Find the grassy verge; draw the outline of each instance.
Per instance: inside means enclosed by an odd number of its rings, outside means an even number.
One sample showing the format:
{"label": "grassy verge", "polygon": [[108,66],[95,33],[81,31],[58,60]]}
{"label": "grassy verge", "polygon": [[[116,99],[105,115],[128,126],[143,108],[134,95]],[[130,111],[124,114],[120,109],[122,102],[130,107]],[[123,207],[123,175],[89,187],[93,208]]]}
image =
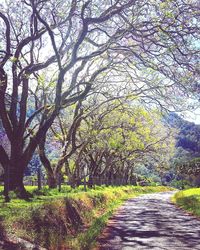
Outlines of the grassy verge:
{"label": "grassy verge", "polygon": [[193,188],[186,190],[177,192],[172,199],[172,201],[184,209],[190,212],[195,215],[200,217],[200,188]]}
{"label": "grassy verge", "polygon": [[98,236],[105,225],[108,219],[117,208],[128,198],[137,196],[141,194],[165,191],[169,191],[169,188],[163,187],[135,187],[128,186],[124,187],[98,187],[95,189],[84,192],[82,188],[72,190],[66,186],[60,194],[57,190],[52,190],[44,189],[39,192],[35,188],[29,187],[28,190],[35,194],[35,197],[29,202],[16,199],[13,194],[12,203],[6,204],[0,199],[0,221],[2,230],[20,237],[33,243],[37,243],[40,245],[49,249],[63,249],[67,246],[71,249],[91,249],[94,244],[96,237]]}

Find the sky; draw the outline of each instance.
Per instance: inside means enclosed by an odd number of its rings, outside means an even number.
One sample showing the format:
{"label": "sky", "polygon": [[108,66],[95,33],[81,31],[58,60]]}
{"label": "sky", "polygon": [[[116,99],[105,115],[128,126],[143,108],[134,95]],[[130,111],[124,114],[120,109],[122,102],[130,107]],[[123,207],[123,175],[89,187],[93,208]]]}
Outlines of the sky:
{"label": "sky", "polygon": [[189,111],[188,111],[183,114],[180,115],[183,115],[183,118],[188,121],[193,122],[196,124],[200,124],[200,108],[199,108],[194,111],[193,112]]}

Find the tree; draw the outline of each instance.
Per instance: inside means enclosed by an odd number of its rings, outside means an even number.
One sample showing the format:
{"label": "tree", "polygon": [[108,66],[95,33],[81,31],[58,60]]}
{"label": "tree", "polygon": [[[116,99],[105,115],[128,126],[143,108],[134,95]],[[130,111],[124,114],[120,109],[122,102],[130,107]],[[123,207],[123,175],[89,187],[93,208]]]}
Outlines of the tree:
{"label": "tree", "polygon": [[159,166],[156,168],[161,168],[161,165],[166,165],[173,153],[174,146],[173,133],[169,128],[165,127],[160,120],[161,119],[155,110],[149,113],[143,108],[135,105],[116,101],[117,103],[106,105],[96,112],[84,119],[80,127],[80,139],[85,142],[81,150],[75,155],[78,156],[74,160],[75,166],[74,173],[81,173],[85,167],[89,176],[89,186],[93,185],[93,183],[126,184],[131,182],[131,180],[135,178],[134,173],[134,167],[137,162],[145,163],[152,162],[152,159],[159,161]]}
{"label": "tree", "polygon": [[[76,135],[77,130],[80,125],[82,118],[83,113],[80,107],[80,103],[78,103],[73,110],[73,106],[69,108],[67,114],[65,110],[65,112],[59,115],[52,125],[50,130],[46,137],[40,142],[39,147],[39,153],[40,159],[47,172],[47,176],[49,188],[55,188],[61,175],[61,171],[64,165],[68,171],[68,175],[70,175],[70,171],[68,168],[68,159],[82,146],[77,144]],[[51,149],[56,157],[51,157],[48,152],[48,149]],[[68,117],[68,122],[64,121],[66,116]],[[53,151],[52,149],[53,145]]]}
{"label": "tree", "polygon": [[[48,183],[50,188],[54,188],[57,186],[59,177],[61,173],[62,168],[65,166],[66,173],[70,182],[73,187],[74,185],[74,169],[69,165],[72,164],[72,157],[75,153],[79,154],[79,153],[87,142],[81,140],[78,134],[81,124],[86,118],[91,116],[104,105],[107,103],[111,104],[113,100],[118,99],[126,99],[125,95],[120,97],[114,95],[108,99],[106,98],[102,99],[101,92],[91,98],[87,98],[86,100],[79,102],[75,105],[73,105],[62,111],[52,125],[51,128],[47,134],[46,138],[43,139],[39,145],[39,153],[41,161],[46,170],[48,179]],[[56,157],[52,157],[49,153],[49,149],[55,153]],[[66,117],[69,119],[66,122]],[[116,104],[117,106],[120,104]]]}
{"label": "tree", "polygon": [[[8,163],[6,159],[6,155],[5,155],[1,158],[3,158],[3,164],[0,163],[0,177],[2,177],[4,182],[4,191],[5,201],[8,202],[10,201],[9,194],[9,184],[7,180],[8,180],[9,176],[9,169],[7,168],[6,167]],[[3,147],[7,155],[10,156],[10,146],[9,141],[5,132],[1,126],[0,127],[0,147]]]}
{"label": "tree", "polygon": [[[196,63],[198,59],[198,53],[196,41],[199,37],[198,16],[199,7],[196,1],[151,1],[119,0],[102,2],[96,1],[81,1],[73,0],[69,2],[63,1],[27,0],[19,1],[1,5],[0,20],[1,33],[0,64],[0,115],[3,126],[10,142],[11,154],[9,158],[2,146],[0,148],[0,161],[3,166],[10,169],[10,180],[9,184],[11,190],[18,189],[22,197],[27,195],[23,185],[23,176],[24,170],[41,140],[45,138],[47,132],[55,119],[63,108],[84,99],[89,93],[94,83],[99,83],[99,79],[103,80],[102,73],[110,70],[110,76],[113,82],[122,74],[131,81],[135,83],[135,91],[162,106],[166,96],[170,96],[174,90],[182,96],[183,91],[194,90],[198,92],[197,76],[199,72]],[[55,88],[53,101],[40,106],[28,119],[27,114],[29,91],[34,92],[37,87],[36,81],[43,71],[49,72],[46,81],[54,75],[54,84]],[[162,78],[154,83],[145,78],[139,83],[134,81],[136,76],[142,78],[142,73],[147,69],[153,71],[152,75],[157,75]],[[37,115],[42,116],[39,123],[34,122]],[[166,82],[163,77],[167,78],[171,81]],[[129,73],[134,69],[134,74]],[[167,103],[169,107],[172,103]]]}
{"label": "tree", "polygon": [[[11,155],[9,158],[2,146],[0,148],[0,161],[3,166],[10,169],[10,179],[9,186],[10,190],[18,190],[22,197],[26,197],[27,194],[24,188],[23,181],[23,173],[35,150],[41,140],[45,137],[48,130],[59,113],[61,109],[74,103],[84,98],[89,92],[93,83],[100,73],[108,69],[112,64],[112,60],[101,57],[105,53],[115,40],[122,36],[119,30],[114,28],[118,26],[115,22],[115,16],[119,15],[124,10],[131,6],[132,1],[125,2],[119,7],[114,4],[102,7],[96,16],[88,12],[91,8],[88,2],[81,2],[73,0],[69,3],[52,1],[52,2],[32,0],[28,1],[17,1],[13,4],[11,1],[6,5],[2,5],[2,10],[0,14],[1,22],[0,24],[3,31],[2,36],[0,72],[0,115],[2,123],[10,142],[11,150]],[[41,106],[27,119],[27,113],[29,89],[34,90],[35,83],[34,78],[38,78],[38,74],[43,70],[51,70],[56,67],[54,102]],[[112,24],[112,38],[106,38],[97,48],[92,45],[90,39],[96,32],[100,35],[105,35],[108,28],[100,27],[108,21]],[[39,124],[34,125],[34,120],[39,113],[42,117]],[[46,49],[49,53],[43,56]],[[7,103],[7,97],[9,93],[9,103]],[[93,5],[94,10],[97,5]],[[31,128],[31,133],[27,130]]]}

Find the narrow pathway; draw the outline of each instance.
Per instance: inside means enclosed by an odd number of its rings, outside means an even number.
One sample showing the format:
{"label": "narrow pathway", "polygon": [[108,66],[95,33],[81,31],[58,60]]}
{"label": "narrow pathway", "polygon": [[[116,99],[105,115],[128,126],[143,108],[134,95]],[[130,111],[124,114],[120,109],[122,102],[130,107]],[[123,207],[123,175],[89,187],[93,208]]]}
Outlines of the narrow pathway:
{"label": "narrow pathway", "polygon": [[98,240],[99,246],[99,250],[127,250],[131,249],[138,250],[200,250],[200,221],[194,217],[189,215],[169,202],[173,192],[164,192],[166,193],[146,194],[141,196],[127,201],[116,214],[112,217],[102,235]]}

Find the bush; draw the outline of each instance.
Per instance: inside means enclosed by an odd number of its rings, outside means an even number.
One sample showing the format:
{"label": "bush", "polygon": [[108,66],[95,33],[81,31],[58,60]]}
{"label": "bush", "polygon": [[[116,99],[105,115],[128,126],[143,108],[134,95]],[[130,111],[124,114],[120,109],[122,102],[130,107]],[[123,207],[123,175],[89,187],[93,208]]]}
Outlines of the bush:
{"label": "bush", "polygon": [[175,194],[172,200],[178,205],[185,209],[186,210],[193,213],[194,214],[198,216],[200,216],[200,188],[193,188],[191,189],[190,189],[178,192]]}
{"label": "bush", "polygon": [[186,180],[175,180],[175,179],[171,181],[170,185],[175,188],[180,189],[186,189],[191,188],[191,184]]}

